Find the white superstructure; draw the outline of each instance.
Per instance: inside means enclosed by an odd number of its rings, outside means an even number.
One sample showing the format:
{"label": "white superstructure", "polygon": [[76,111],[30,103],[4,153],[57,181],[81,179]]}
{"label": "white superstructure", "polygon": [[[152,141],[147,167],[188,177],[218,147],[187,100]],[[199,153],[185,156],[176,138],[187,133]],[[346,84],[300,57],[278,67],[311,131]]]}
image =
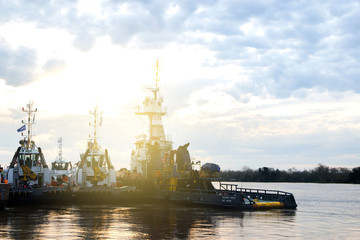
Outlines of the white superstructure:
{"label": "white superstructure", "polygon": [[161,169],[163,164],[170,160],[170,152],[172,149],[172,142],[166,138],[164,129],[162,119],[167,113],[166,109],[163,105],[164,100],[160,92],[158,84],[160,80],[158,75],[159,71],[159,65],[157,60],[156,67],[156,71],[155,86],[148,89],[147,95],[143,101],[142,106],[138,106],[135,114],[141,116],[146,116],[148,119],[148,133],[139,135],[135,143],[135,148],[132,152],[131,157],[131,173],[138,173],[143,177],[147,177],[152,172]]}
{"label": "white superstructure", "polygon": [[55,182],[60,185],[64,183],[68,184],[70,180],[71,183],[73,179],[73,173],[74,173],[71,162],[69,161],[64,160],[62,152],[62,142],[63,140],[61,136],[58,140],[59,153],[57,159],[51,163],[51,171],[50,175],[52,180],[52,184]]}
{"label": "white superstructure", "polygon": [[35,120],[35,114],[38,110],[33,108],[33,103],[30,101],[26,108],[22,108],[22,111],[27,113],[27,120],[22,122],[24,125],[18,130],[23,136],[23,132],[27,131],[26,135],[23,139],[19,141],[20,145],[14,155],[12,160],[10,164],[6,170],[6,178],[11,187],[40,187],[45,186],[50,184],[50,170],[47,165],[44,156],[40,147],[37,147],[35,143],[32,139],[32,126]]}
{"label": "white superstructure", "polygon": [[89,124],[94,127],[94,133],[93,137],[88,140],[86,152],[80,155],[81,160],[78,164],[76,172],[76,183],[81,187],[89,187],[102,186],[106,187],[115,186],[116,182],[116,173],[114,168],[110,160],[107,149],[104,151],[98,143],[97,139],[98,137],[97,135],[98,127],[102,125],[102,112],[99,112],[97,105],[92,113],[90,110],[90,114],[94,116],[94,122]]}

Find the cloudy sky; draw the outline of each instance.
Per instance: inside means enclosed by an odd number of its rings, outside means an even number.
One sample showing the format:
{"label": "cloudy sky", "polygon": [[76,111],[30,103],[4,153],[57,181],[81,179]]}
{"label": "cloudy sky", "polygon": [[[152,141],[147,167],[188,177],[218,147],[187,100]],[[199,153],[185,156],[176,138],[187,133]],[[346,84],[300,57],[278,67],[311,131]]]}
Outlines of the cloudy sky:
{"label": "cloudy sky", "polygon": [[136,136],[146,129],[143,121],[134,115],[135,108],[143,99],[145,89],[153,83],[156,58],[161,59],[160,84],[169,115],[164,119],[167,134],[174,143],[175,148],[188,142],[191,156],[198,160],[218,163],[222,169],[241,169],[245,166],[252,168],[263,167],[309,169],[320,163],[332,166],[354,167],[360,165],[360,58],[360,1],[241,1],[166,1],[70,0],[36,1],[6,0],[0,3],[0,164],[9,164],[21,137],[16,131],[25,117],[21,109],[31,99],[38,109],[34,131],[36,143],[43,148],[48,163],[55,159],[58,151],[57,138],[63,137],[63,157],[74,162],[79,161],[79,154],[85,151],[87,138],[93,132],[88,123],[91,119],[89,112],[97,104],[103,111],[104,124],[100,129],[100,144],[109,150],[112,161],[117,169],[130,166],[130,156]]}

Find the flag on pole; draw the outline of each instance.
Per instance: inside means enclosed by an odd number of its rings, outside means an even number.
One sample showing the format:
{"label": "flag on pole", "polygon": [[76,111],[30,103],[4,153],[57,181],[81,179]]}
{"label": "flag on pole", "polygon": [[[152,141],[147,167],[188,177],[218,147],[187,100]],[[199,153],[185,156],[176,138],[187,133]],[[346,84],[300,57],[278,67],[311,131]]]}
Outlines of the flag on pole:
{"label": "flag on pole", "polygon": [[17,128],[17,132],[21,132],[26,130],[26,125],[24,125],[18,129]]}

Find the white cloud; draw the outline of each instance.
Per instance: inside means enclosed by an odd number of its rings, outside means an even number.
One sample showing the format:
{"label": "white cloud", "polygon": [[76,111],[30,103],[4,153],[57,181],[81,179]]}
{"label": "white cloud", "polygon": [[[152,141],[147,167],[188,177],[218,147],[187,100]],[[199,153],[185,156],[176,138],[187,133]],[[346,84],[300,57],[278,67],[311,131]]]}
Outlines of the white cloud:
{"label": "white cloud", "polygon": [[[199,136],[195,136],[193,131],[188,132],[191,138],[186,138],[185,133],[177,134],[179,139],[189,139],[197,148],[201,148],[202,152],[193,152],[198,159],[205,161],[212,159],[219,160],[225,168],[234,168],[237,159],[241,159],[241,164],[252,167],[271,166],[282,168],[307,165],[322,163],[328,163],[333,165],[356,166],[356,162],[360,154],[352,140],[355,136],[349,133],[360,134],[360,114],[357,110],[357,103],[360,99],[360,94],[352,92],[345,92],[341,94],[334,92],[327,92],[313,90],[309,91],[307,97],[296,98],[292,97],[280,99],[251,96],[247,102],[239,102],[228,94],[224,87],[215,86],[193,93],[187,107],[177,110],[171,118],[172,123],[178,131],[182,129],[196,129]],[[344,146],[348,154],[343,155]]]}
{"label": "white cloud", "polygon": [[168,5],[167,9],[165,10],[166,18],[169,18],[177,14],[180,10],[180,6],[173,2],[170,2]]}
{"label": "white cloud", "polygon": [[[215,156],[225,167],[244,165],[259,167],[265,164],[283,166],[291,165],[300,166],[322,163],[336,165],[355,165],[359,155],[356,146],[360,118],[356,107],[359,100],[360,85],[358,78],[360,71],[358,30],[360,5],[355,1],[344,3],[339,1],[322,3],[308,1],[300,2],[268,2],[256,3],[252,1],[215,1],[166,2],[152,1],[112,1],[44,2],[10,1],[3,4],[0,13],[0,127],[8,139],[14,136],[8,128],[16,129],[20,115],[17,111],[30,99],[35,101],[43,121],[39,127],[39,139],[49,151],[50,156],[55,157],[56,136],[64,134],[69,143],[68,153],[77,158],[88,133],[86,126],[88,119],[87,112],[97,103],[104,111],[104,117],[112,122],[104,131],[103,140],[105,145],[113,149],[117,164],[127,164],[129,160],[126,154],[131,148],[137,126],[133,118],[131,108],[141,101],[143,86],[151,84],[154,77],[154,63],[158,57],[161,63],[160,77],[164,96],[171,109],[167,124],[176,131],[170,132],[177,146],[191,140],[191,150],[204,161],[210,161]],[[9,159],[15,142],[1,140],[4,144],[0,154],[1,159]],[[113,129],[121,124],[122,145],[117,144],[118,133],[114,136]],[[61,125],[66,118],[68,129]]]}
{"label": "white cloud", "polygon": [[39,63],[40,67],[47,59],[56,57],[61,59],[64,58],[74,50],[71,46],[72,41],[74,40],[74,36],[68,33],[67,31],[49,27],[47,28],[38,28],[36,22],[15,21],[11,21],[1,25],[0,26],[1,39],[11,46],[12,49],[17,49],[24,46],[32,49],[36,49],[39,56]]}
{"label": "white cloud", "polygon": [[79,0],[78,3],[77,8],[78,6],[78,15],[79,17],[83,15],[88,14],[92,16],[100,19],[105,17],[103,11],[102,12],[102,8],[101,4],[105,1],[99,0]]}
{"label": "white cloud", "polygon": [[238,101],[232,97],[224,86],[216,85],[215,86],[200,90],[192,94],[188,102],[188,106],[178,110],[175,113],[175,117],[184,123],[196,127],[197,124],[210,123],[214,125],[221,123],[221,126],[237,126],[239,131],[248,131],[242,123],[252,118],[253,123],[259,122],[251,131],[254,137],[257,135],[288,135],[312,133],[325,130],[340,130],[345,128],[356,129],[360,129],[360,124],[356,122],[360,115],[357,110],[357,102],[360,101],[360,94],[352,92],[347,92],[340,94],[335,92],[309,91],[307,97],[296,98],[292,97],[280,99],[274,98],[264,98],[257,96],[250,96],[247,102]]}
{"label": "white cloud", "polygon": [[253,20],[255,19],[250,19],[250,21],[245,23],[244,24],[240,26],[240,30],[244,32],[245,35],[254,35],[259,36],[261,37],[265,35],[265,32],[261,24],[257,23]]}

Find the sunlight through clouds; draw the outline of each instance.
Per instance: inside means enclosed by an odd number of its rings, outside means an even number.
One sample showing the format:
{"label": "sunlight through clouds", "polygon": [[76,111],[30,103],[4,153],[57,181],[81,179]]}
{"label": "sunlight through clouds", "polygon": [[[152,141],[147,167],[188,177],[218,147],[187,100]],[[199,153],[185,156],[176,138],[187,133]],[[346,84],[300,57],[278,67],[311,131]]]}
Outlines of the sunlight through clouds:
{"label": "sunlight through clouds", "polygon": [[169,111],[164,123],[175,147],[191,141],[189,150],[193,157],[206,162],[219,160],[221,166],[278,167],[314,166],[318,164],[357,166],[360,158],[360,153],[357,143],[360,139],[360,113],[357,108],[360,98],[360,87],[358,79],[360,72],[358,28],[360,21],[360,5],[357,1],[323,3],[307,1],[295,2],[267,2],[257,3],[249,1],[107,1],[63,1],[33,2],[20,0],[15,2],[7,1],[0,6],[0,127],[3,136],[0,140],[0,157],[7,163],[18,143],[17,128],[23,116],[20,108],[32,99],[38,109],[37,141],[51,158],[56,156],[56,139],[62,135],[68,157],[77,160],[90,132],[88,111],[96,105],[104,112],[104,125],[100,131],[102,145],[107,147],[117,168],[128,167],[136,134],[144,129],[143,122],[133,114],[136,106],[143,100],[145,90],[153,84],[156,59],[160,61],[160,88]]}

